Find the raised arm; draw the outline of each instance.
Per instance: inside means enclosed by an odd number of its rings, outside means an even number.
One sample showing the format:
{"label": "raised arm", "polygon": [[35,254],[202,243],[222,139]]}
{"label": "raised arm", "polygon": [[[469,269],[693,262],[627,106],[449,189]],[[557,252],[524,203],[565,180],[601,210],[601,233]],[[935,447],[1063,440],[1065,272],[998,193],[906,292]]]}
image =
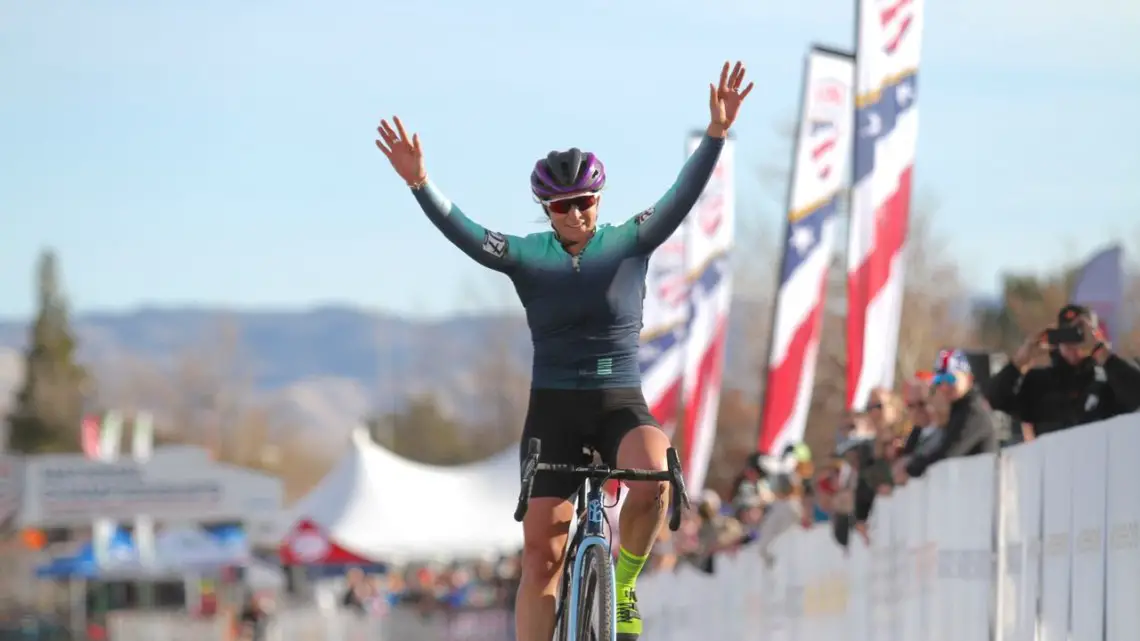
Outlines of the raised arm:
{"label": "raised arm", "polygon": [[486,267],[508,273],[517,263],[516,254],[512,253],[512,240],[517,251],[519,239],[488,230],[469,219],[428,180],[418,134],[409,137],[399,117],[393,117],[395,128],[383,119],[378,128],[380,139],[375,141],[377,146],[387,158],[396,172],[406,183],[412,191],[421,207],[433,224],[455,245],[470,257]]}
{"label": "raised arm", "polygon": [[457,247],[474,260],[484,266],[502,272],[508,272],[517,265],[517,254],[512,252],[512,246],[517,251],[519,238],[488,230],[470,219],[428,180],[423,185],[412,189],[412,193],[431,222]]}
{"label": "raised arm", "polygon": [[713,172],[730,128],[735,121],[742,103],[754,86],[750,83],[742,89],[745,73],[745,67],[738,61],[732,69],[727,61],[723,66],[718,85],[709,84],[710,122],[704,138],[696,150],[686,162],[677,180],[665,195],[650,209],[637,216],[634,222],[638,224],[637,243],[639,251],[650,252],[663,243],[680,225],[699,198]]}
{"label": "raised arm", "polygon": [[724,145],[724,138],[717,138],[706,134],[695,152],[689,157],[676,180],[663,197],[658,200],[652,208],[638,215],[634,222],[638,225],[637,236],[638,249],[646,253],[651,252],[666,241],[680,225],[698,200],[711,176]]}

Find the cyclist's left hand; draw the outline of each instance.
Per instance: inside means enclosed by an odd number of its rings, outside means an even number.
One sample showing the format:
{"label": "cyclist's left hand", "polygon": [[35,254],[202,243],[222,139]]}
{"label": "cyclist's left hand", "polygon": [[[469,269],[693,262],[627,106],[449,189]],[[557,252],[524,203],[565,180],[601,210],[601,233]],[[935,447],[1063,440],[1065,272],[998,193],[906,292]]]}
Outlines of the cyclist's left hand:
{"label": "cyclist's left hand", "polygon": [[709,84],[710,96],[709,100],[710,112],[710,122],[708,130],[710,136],[723,138],[736,120],[741,104],[754,87],[754,83],[750,82],[741,90],[745,75],[745,69],[741,61],[737,61],[730,71],[730,62],[725,62],[720,75],[719,85]]}

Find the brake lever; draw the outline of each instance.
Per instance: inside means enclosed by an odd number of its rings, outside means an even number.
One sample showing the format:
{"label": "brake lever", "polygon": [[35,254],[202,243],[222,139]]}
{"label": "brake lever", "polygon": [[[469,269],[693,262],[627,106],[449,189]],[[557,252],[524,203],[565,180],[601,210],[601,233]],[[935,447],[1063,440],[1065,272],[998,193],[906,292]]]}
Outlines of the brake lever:
{"label": "brake lever", "polygon": [[537,473],[537,466],[539,462],[541,445],[539,439],[532,438],[528,442],[528,449],[526,458],[522,467],[520,494],[514,515],[515,522],[523,522],[529,507],[529,500],[533,487],[534,479]]}
{"label": "brake lever", "polygon": [[667,453],[667,466],[670,474],[672,514],[670,515],[669,526],[670,530],[675,532],[679,529],[684,511],[690,508],[689,498],[686,491],[678,454],[674,448],[668,448]]}

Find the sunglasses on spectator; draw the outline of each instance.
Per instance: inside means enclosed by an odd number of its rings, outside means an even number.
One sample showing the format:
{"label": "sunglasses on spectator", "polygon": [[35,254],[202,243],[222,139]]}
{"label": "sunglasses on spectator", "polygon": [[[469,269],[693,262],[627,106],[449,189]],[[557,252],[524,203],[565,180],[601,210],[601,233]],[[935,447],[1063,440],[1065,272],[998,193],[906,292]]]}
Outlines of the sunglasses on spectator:
{"label": "sunglasses on spectator", "polygon": [[934,386],[945,384],[952,385],[956,383],[957,379],[955,374],[951,372],[941,372],[943,373],[938,373],[933,377],[932,384]]}
{"label": "sunglasses on spectator", "polygon": [[585,194],[581,195],[542,201],[543,205],[551,212],[557,214],[568,214],[572,209],[576,208],[580,211],[585,211],[593,207],[597,204],[599,197],[597,194]]}

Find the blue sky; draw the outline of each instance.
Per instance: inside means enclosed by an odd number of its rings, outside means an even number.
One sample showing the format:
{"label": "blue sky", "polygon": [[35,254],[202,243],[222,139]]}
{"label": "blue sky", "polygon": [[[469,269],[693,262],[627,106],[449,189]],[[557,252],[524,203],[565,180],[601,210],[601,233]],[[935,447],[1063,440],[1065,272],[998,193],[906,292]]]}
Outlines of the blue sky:
{"label": "blue sky", "polygon": [[[739,215],[750,229],[779,233],[779,199],[759,178],[759,166],[785,162],[788,148],[777,132],[794,114],[804,50],[811,41],[850,47],[854,7],[839,1],[642,0],[553,2],[430,0],[395,3],[355,0],[198,0],[194,2],[10,0],[0,9],[0,316],[27,315],[33,303],[29,271],[40,246],[58,248],[72,302],[80,309],[122,309],[144,305],[216,304],[284,308],[339,301],[417,315],[514,304],[506,280],[477,267],[440,237],[371,144],[378,117],[398,112],[422,137],[432,178],[473,217],[500,231],[522,234],[541,229],[526,183],[530,165],[550,149],[580,146],[601,154],[610,177],[602,218],[618,221],[654,202],[680,168],[684,134],[707,121],[707,85],[726,58],[743,58],[757,84],[739,124]],[[1140,41],[1140,2],[1089,0],[1080,8],[1055,0],[963,0],[928,3],[920,91],[921,125],[916,173],[921,191],[941,203],[936,224],[973,290],[993,291],[1001,269],[1043,270],[1113,240],[1140,238]],[[774,252],[770,241],[741,245],[744,251]]]}

